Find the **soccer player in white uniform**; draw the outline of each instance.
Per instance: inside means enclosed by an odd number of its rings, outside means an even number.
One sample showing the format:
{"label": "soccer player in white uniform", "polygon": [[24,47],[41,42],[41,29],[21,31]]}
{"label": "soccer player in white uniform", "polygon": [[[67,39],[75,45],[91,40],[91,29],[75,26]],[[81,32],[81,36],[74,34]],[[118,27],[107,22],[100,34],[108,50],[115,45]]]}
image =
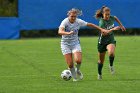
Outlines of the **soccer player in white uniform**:
{"label": "soccer player in white uniform", "polygon": [[[63,20],[59,27],[59,29],[58,34],[62,35],[61,44],[61,49],[65,59],[72,74],[73,80],[74,81],[78,81],[77,77],[78,75],[79,79],[83,79],[83,75],[80,70],[80,68],[82,60],[82,53],[79,39],[78,35],[78,31],[80,27],[85,26],[87,26],[95,28],[102,32],[102,33],[107,34],[108,34],[108,31],[99,27],[94,24],[86,22],[85,21],[78,18],[77,17],[77,16],[82,15],[82,11],[78,10],[79,9],[72,8],[72,9],[68,11],[67,15],[69,16]],[[76,63],[76,67],[74,67],[74,65],[73,58]]]}

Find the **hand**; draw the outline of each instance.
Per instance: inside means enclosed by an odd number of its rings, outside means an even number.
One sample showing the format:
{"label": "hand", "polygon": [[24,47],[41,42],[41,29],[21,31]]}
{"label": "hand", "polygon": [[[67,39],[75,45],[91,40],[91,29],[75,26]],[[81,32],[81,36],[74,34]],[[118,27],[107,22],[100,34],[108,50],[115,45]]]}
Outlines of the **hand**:
{"label": "hand", "polygon": [[101,32],[103,36],[108,35],[108,30],[102,29]]}
{"label": "hand", "polygon": [[126,31],[126,28],[124,26],[120,26],[120,27],[122,31]]}
{"label": "hand", "polygon": [[120,27],[118,26],[115,27],[111,29],[115,31],[116,30],[120,30]]}
{"label": "hand", "polygon": [[70,35],[74,33],[74,31],[70,31],[69,34]]}

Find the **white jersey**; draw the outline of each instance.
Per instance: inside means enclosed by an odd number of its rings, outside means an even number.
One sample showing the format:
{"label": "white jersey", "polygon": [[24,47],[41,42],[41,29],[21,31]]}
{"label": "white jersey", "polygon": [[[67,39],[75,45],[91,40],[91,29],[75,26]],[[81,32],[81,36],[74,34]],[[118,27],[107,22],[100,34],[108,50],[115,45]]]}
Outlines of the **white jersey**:
{"label": "white jersey", "polygon": [[65,18],[60,25],[59,28],[62,27],[64,27],[66,32],[74,31],[74,34],[68,35],[62,35],[61,44],[69,45],[73,45],[81,43],[80,42],[78,36],[78,32],[80,28],[80,27],[85,26],[87,25],[87,21],[86,23],[85,21],[78,18],[77,17],[74,23],[70,23],[68,18]]}

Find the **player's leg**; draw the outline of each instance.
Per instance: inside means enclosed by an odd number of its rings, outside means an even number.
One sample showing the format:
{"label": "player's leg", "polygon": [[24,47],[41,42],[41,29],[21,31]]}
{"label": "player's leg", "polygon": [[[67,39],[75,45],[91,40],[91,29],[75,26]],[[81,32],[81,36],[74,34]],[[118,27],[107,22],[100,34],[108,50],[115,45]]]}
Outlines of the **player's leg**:
{"label": "player's leg", "polygon": [[61,49],[64,56],[65,57],[65,61],[66,61],[69,68],[72,74],[73,79],[76,80],[77,79],[75,70],[73,61],[72,54],[71,47],[66,45],[61,44]]}
{"label": "player's leg", "polygon": [[80,70],[81,65],[82,61],[82,53],[81,49],[80,44],[78,44],[73,47],[73,51],[72,51],[74,56],[74,60],[76,63],[76,70],[77,74],[81,80],[82,78],[83,80],[83,75]]}
{"label": "player's leg", "polygon": [[66,61],[69,68],[73,68],[74,66],[72,57],[72,53],[69,53],[64,55],[65,61]]}
{"label": "player's leg", "polygon": [[74,79],[78,79],[76,78],[76,74],[73,61],[72,57],[72,53],[69,53],[64,55],[65,59],[65,60],[67,63],[70,70],[72,74],[72,76]]}
{"label": "player's leg", "polygon": [[98,63],[98,79],[101,80],[102,78],[102,70],[105,58],[105,56],[106,52],[100,53],[99,51],[98,53],[99,58]]}
{"label": "player's leg", "polygon": [[74,60],[76,63],[76,70],[77,74],[81,80],[82,78],[83,80],[83,75],[81,71],[80,70],[81,65],[82,61],[82,53],[80,52],[75,52],[74,55]]}
{"label": "player's leg", "polygon": [[114,74],[114,69],[113,64],[115,56],[115,44],[109,44],[108,46],[107,44],[107,48],[109,57],[110,67],[109,65],[111,73],[112,74]]}
{"label": "player's leg", "polygon": [[76,61],[76,66],[77,70],[80,70],[80,68],[82,60],[82,53],[80,52],[75,52],[74,54],[73,52],[74,58],[75,63]]}
{"label": "player's leg", "polygon": [[105,58],[106,50],[107,52],[106,45],[107,44],[102,44],[98,43],[98,58],[99,56],[98,63],[98,79],[101,80],[102,78],[102,70]]}

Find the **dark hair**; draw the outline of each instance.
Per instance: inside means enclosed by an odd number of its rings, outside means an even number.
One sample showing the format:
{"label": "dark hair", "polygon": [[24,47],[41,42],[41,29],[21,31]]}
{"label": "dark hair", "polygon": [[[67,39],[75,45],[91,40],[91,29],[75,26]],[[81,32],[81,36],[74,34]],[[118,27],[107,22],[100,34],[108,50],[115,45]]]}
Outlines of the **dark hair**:
{"label": "dark hair", "polygon": [[110,9],[108,7],[104,6],[102,6],[102,8],[96,11],[95,16],[96,19],[101,18],[103,18],[103,13],[106,11],[110,11]]}

